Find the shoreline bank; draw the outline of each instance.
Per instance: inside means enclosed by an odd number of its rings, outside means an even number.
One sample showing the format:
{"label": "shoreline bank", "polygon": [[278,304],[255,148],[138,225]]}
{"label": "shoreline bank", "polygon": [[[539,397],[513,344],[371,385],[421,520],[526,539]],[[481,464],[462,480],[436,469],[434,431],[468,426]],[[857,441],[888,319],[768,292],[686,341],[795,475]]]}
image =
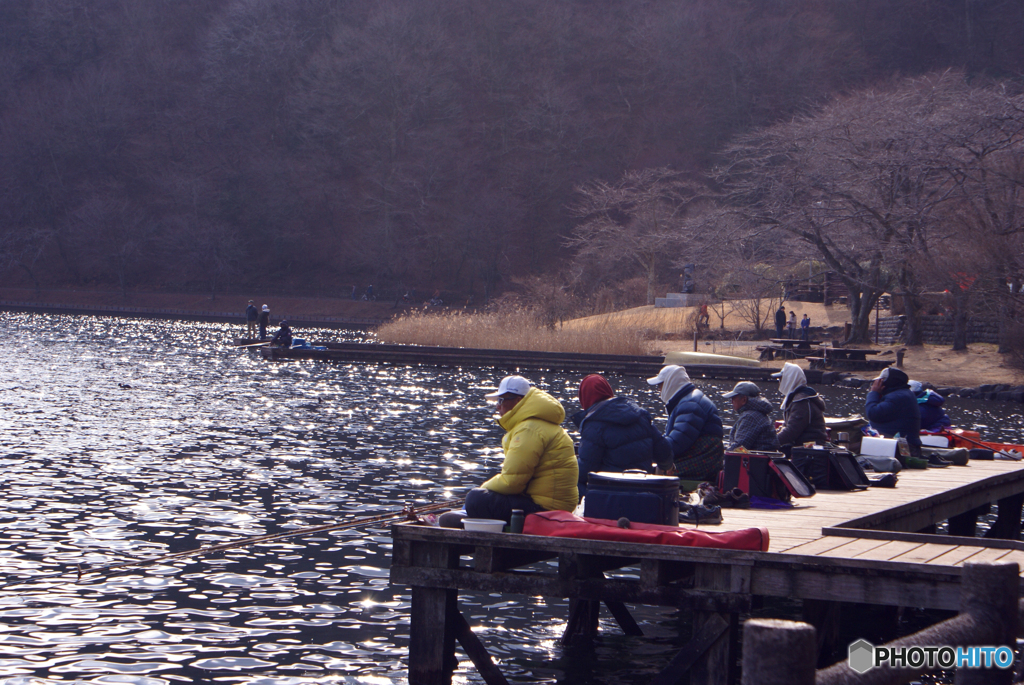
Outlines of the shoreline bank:
{"label": "shoreline bank", "polygon": [[285,319],[300,326],[335,327],[366,327],[379,325],[392,317],[397,311],[388,304],[328,298],[294,297],[227,295],[213,299],[208,296],[184,293],[129,292],[126,298],[118,292],[95,290],[35,290],[0,288],[0,310],[45,313],[109,316],[135,316],[149,318],[194,320],[245,325],[244,311],[249,298],[259,305],[269,303],[273,324]]}

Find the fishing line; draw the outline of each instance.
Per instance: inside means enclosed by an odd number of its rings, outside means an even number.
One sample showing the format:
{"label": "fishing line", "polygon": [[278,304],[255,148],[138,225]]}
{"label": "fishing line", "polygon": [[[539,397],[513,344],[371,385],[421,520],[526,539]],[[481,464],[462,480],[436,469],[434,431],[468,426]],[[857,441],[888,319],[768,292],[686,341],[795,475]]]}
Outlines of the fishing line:
{"label": "fishing line", "polygon": [[91,582],[128,568],[141,567],[234,549],[318,533],[323,533],[392,520],[400,519],[416,521],[419,515],[460,507],[465,499],[454,499],[416,507],[408,507],[398,512],[363,518],[341,523],[326,524],[301,528],[287,532],[255,536],[229,542],[206,546],[195,549],[161,555],[147,559],[140,559],[110,564],[84,569],[79,565],[73,570],[65,570],[12,581],[0,584],[0,589],[13,585],[44,579],[51,579],[73,574],[77,574],[76,583]]}

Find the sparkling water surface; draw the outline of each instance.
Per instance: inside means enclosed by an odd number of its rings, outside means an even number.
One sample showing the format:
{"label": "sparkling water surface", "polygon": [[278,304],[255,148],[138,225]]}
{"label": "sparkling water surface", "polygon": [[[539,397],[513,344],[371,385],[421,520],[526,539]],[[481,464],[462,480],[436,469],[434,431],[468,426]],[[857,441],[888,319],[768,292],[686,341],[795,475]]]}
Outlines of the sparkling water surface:
{"label": "sparkling water surface", "polygon": [[[189,682],[283,684],[302,683],[386,683],[406,680],[409,588],[388,585],[390,537],[385,523],[249,547],[104,575],[77,575],[99,566],[314,525],[385,514],[463,494],[501,467],[500,430],[483,395],[506,370],[467,368],[462,370],[307,362],[271,363],[228,344],[243,326],[77,316],[0,314],[0,490],[0,683],[135,683],[149,685]],[[592,647],[558,647],[567,612],[566,602],[533,597],[461,594],[460,607],[510,681],[530,683],[642,683],[665,666],[685,638],[687,618],[672,610],[638,607],[633,612],[648,636],[628,638],[603,617],[601,635]],[[955,423],[1006,442],[1024,442],[1018,405],[951,398],[946,406]],[[580,374],[524,373],[573,412]],[[664,408],[643,379],[611,377],[619,393],[631,396],[663,422]],[[865,392],[825,388],[831,414],[860,412]],[[303,330],[296,333],[310,340],[362,340],[365,333]],[[731,423],[725,382],[700,382]],[[462,652],[455,682],[483,682]]]}

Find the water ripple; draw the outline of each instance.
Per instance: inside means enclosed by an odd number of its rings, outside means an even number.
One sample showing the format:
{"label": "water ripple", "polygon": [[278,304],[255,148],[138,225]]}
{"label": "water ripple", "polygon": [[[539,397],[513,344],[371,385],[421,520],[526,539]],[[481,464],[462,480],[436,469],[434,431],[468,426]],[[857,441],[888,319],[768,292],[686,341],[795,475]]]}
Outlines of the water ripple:
{"label": "water ripple", "polygon": [[[77,571],[191,549],[207,544],[398,511],[404,506],[460,495],[501,466],[500,431],[483,396],[499,374],[481,370],[308,363],[267,364],[256,353],[226,346],[242,326],[182,322],[0,313],[0,490],[0,676],[5,685],[79,682],[149,685],[221,681],[259,685],[326,683],[381,685],[404,679],[410,597],[407,588],[388,585],[390,538],[383,524],[125,570],[107,578]],[[675,612],[638,606],[634,614],[653,638],[628,638],[602,619],[602,637],[591,651],[563,650],[556,643],[565,623],[566,603],[539,598],[462,593],[461,607],[508,677],[518,682],[644,683],[678,650]],[[1021,418],[1017,406],[952,399],[947,405],[958,424],[979,426],[1002,439],[1020,442]],[[529,377],[574,409],[578,376],[534,372]],[[661,417],[664,409],[642,379],[612,379],[615,387]],[[825,389],[833,414],[860,410],[864,394]],[[307,339],[364,339],[356,332],[302,330]],[[482,682],[460,651],[459,682]],[[731,422],[720,383],[704,383]]]}

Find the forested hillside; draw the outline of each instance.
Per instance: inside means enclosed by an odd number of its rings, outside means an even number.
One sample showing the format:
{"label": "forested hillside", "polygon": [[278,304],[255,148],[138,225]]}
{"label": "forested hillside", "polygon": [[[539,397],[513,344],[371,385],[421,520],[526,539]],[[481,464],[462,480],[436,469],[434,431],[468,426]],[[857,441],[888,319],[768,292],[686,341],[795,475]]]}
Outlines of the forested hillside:
{"label": "forested hillside", "polygon": [[4,0],[0,5],[0,251],[6,282],[217,291],[267,283],[294,290],[335,292],[356,282],[387,290],[440,288],[486,298],[518,278],[561,272],[574,254],[566,241],[578,223],[579,186],[621,178],[624,172],[659,167],[694,173],[706,171],[735,136],[790,118],[839,93],[951,67],[987,77],[1014,78],[1024,71],[1024,4],[1016,0],[679,0],[471,0],[301,0]]}

